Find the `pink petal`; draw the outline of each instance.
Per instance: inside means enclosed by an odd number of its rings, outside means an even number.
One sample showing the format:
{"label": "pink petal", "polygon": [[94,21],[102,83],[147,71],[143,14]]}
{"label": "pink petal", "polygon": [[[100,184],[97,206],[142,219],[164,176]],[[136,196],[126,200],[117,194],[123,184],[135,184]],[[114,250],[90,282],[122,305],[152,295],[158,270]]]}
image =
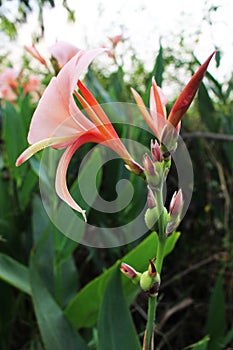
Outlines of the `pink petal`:
{"label": "pink petal", "polygon": [[93,50],[85,51],[80,50],[61,70],[57,76],[58,85],[63,92],[63,97],[65,101],[69,101],[69,107],[71,115],[75,115],[77,111],[77,108],[73,98],[73,93],[76,87],[81,74],[87,69],[90,64],[94,59],[98,55],[106,50],[102,48],[98,48]]}
{"label": "pink petal", "polygon": [[87,133],[86,134],[81,136],[79,139],[66,149],[61,158],[58,165],[56,175],[55,185],[56,191],[59,197],[67,203],[70,207],[79,212],[83,215],[85,221],[87,221],[86,219],[85,210],[82,209],[75,201],[70,194],[67,187],[66,178],[67,170],[71,159],[74,154],[79,147],[88,142],[99,142],[99,138],[98,131],[95,136],[95,132],[94,130],[93,134]]}
{"label": "pink petal", "polygon": [[[62,136],[68,136],[69,133],[72,134],[82,131],[81,130],[70,116],[69,107],[68,101],[65,100],[57,82],[57,78],[53,77],[48,86],[44,92],[34,113],[32,119],[28,136],[28,142],[31,144],[39,142],[52,136],[56,136],[56,131],[60,125],[64,124],[65,120],[68,120],[69,128],[68,134]],[[80,112],[76,106],[76,113]]]}
{"label": "pink petal", "polygon": [[35,143],[29,147],[20,155],[16,161],[16,166],[18,166],[25,162],[27,160],[36,153],[41,150],[49,146],[53,146],[63,144],[71,143],[72,141],[72,139],[71,138],[63,137],[54,137],[52,138],[44,139],[36,143]]}
{"label": "pink petal", "polygon": [[58,63],[60,67],[62,67],[74,56],[81,50],[68,42],[59,41],[49,48],[52,56]]}
{"label": "pink petal", "polygon": [[[85,70],[98,53],[105,51],[102,48],[89,51],[81,51],[78,53],[62,68],[57,77],[53,77],[48,86],[45,90],[33,116],[28,136],[28,140],[31,144],[53,136],[58,136],[55,131],[57,131],[59,126],[65,122],[67,122],[70,135],[93,128],[93,124],[82,114],[76,105],[73,97],[73,93],[76,87],[79,78],[84,69]],[[62,136],[68,136],[67,134]],[[73,123],[71,118],[73,118]]]}

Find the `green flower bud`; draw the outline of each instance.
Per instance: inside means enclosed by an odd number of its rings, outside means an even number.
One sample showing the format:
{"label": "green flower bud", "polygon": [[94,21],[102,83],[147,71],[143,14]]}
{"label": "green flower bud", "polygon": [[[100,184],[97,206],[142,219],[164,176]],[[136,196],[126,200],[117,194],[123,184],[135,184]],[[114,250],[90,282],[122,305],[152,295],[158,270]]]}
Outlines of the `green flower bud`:
{"label": "green flower bud", "polygon": [[157,221],[159,216],[158,210],[155,206],[154,208],[148,208],[145,214],[145,222],[148,229],[153,230]]}
{"label": "green flower bud", "polygon": [[147,292],[151,289],[152,285],[153,285],[154,279],[153,277],[149,276],[148,271],[143,272],[140,278],[140,286],[142,289],[143,290]]}

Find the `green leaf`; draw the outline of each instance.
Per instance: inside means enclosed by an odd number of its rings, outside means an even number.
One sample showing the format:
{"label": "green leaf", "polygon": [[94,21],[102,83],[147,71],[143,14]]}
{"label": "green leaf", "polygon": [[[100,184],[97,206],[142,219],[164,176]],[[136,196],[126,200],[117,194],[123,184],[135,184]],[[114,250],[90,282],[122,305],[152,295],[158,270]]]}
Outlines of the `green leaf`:
{"label": "green leaf", "polygon": [[215,284],[213,292],[210,301],[207,323],[206,331],[210,337],[210,341],[208,345],[208,350],[221,350],[222,348],[221,343],[223,339],[225,333],[226,327],[226,307],[223,287],[222,284],[222,277],[223,276],[219,275]]}
{"label": "green leaf", "polygon": [[210,339],[210,338],[208,335],[206,336],[201,340],[196,343],[189,346],[184,349],[185,350],[191,349],[194,350],[206,350],[207,348],[208,343]]}
{"label": "green leaf", "polygon": [[233,338],[233,327],[227,334],[224,338],[222,342],[221,341],[222,348],[228,345],[228,343],[230,343]]}
{"label": "green leaf", "polygon": [[149,76],[149,80],[148,87],[146,93],[145,102],[147,103],[149,100],[151,83],[152,77],[154,77],[158,86],[162,87],[163,76],[164,68],[163,49],[162,45],[160,44],[159,52],[156,58],[154,66],[152,71]]}
{"label": "green leaf", "polygon": [[28,294],[31,295],[31,290],[29,280],[29,273],[27,267],[26,267],[10,257],[1,253],[0,254],[0,278],[11,285]]}
{"label": "green leaf", "polygon": [[118,350],[119,348],[122,350],[130,350],[128,349],[140,350],[141,348],[133,322],[124,296],[121,284],[120,271],[119,263],[117,264],[114,269],[107,283],[106,289],[103,297],[103,301],[101,306],[99,320],[98,324],[99,340],[99,350]]}
{"label": "green leaf", "polygon": [[[65,313],[67,317],[74,326],[78,328],[85,327],[90,327],[96,324],[98,317],[100,306],[101,305],[106,284],[111,273],[118,263],[115,264],[98,277],[85,286],[71,301],[65,310]],[[140,244],[120,260],[130,265],[140,272],[147,269],[149,260],[156,256],[158,237],[154,231]],[[132,303],[134,299],[139,291],[139,287],[134,285],[131,281],[124,276],[122,276],[122,286],[127,299],[128,304]],[[168,255],[173,249],[181,233],[174,233],[166,240],[165,255]]]}
{"label": "green leaf", "polygon": [[215,132],[218,130],[218,122],[216,118],[217,116],[214,107],[213,103],[204,84],[202,83],[201,82],[198,92],[198,107],[202,121],[203,121],[208,129],[209,130]]}
{"label": "green leaf", "polygon": [[71,326],[60,308],[52,297],[39,275],[36,265],[36,260],[35,256],[30,259],[30,277],[32,292],[32,297],[36,316],[41,334],[46,350],[68,350],[86,350],[87,348],[83,340],[73,327]]}

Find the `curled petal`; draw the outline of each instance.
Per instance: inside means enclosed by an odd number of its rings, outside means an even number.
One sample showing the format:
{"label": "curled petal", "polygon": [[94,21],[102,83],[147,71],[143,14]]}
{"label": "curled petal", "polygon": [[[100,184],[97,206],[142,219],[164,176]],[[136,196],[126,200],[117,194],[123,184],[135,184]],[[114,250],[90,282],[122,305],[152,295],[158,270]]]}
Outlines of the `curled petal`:
{"label": "curled petal", "polygon": [[73,155],[79,147],[88,142],[99,142],[99,135],[97,131],[93,131],[92,133],[87,133],[83,135],[75,142],[67,148],[60,159],[57,169],[56,176],[55,185],[56,191],[59,197],[63,200],[71,207],[75,210],[81,213],[85,221],[87,221],[86,217],[85,212],[75,201],[72,197],[67,187],[66,176],[69,164]]}
{"label": "curled petal", "polygon": [[71,142],[71,139],[70,139],[66,137],[52,137],[40,141],[34,144],[29,147],[20,155],[16,161],[16,166],[19,166],[31,157],[36,153],[41,150],[49,146],[56,146],[62,144],[67,144],[67,142]]}

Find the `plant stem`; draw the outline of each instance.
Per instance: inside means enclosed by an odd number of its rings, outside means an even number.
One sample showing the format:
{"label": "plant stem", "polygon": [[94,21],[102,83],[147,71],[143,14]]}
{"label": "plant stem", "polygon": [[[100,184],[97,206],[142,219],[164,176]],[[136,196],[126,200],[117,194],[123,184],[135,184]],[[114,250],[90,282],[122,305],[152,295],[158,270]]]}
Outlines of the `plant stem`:
{"label": "plant stem", "polygon": [[151,350],[151,346],[153,335],[154,327],[154,323],[156,308],[157,300],[157,296],[149,296],[148,303],[148,311],[147,328],[145,338],[145,348],[143,345],[143,350]]}
{"label": "plant stem", "polygon": [[[166,226],[166,222],[164,210],[163,197],[163,189],[161,185],[161,188],[155,193],[156,203],[159,213],[161,213],[158,222],[159,231],[158,238],[158,243],[156,255],[156,269],[159,274],[161,274],[164,257],[164,250],[166,241],[165,230]],[[154,346],[153,345],[153,338],[154,324],[156,315],[157,301],[157,295],[150,295],[148,301],[148,315],[146,333],[144,341],[143,350],[153,350]]]}

